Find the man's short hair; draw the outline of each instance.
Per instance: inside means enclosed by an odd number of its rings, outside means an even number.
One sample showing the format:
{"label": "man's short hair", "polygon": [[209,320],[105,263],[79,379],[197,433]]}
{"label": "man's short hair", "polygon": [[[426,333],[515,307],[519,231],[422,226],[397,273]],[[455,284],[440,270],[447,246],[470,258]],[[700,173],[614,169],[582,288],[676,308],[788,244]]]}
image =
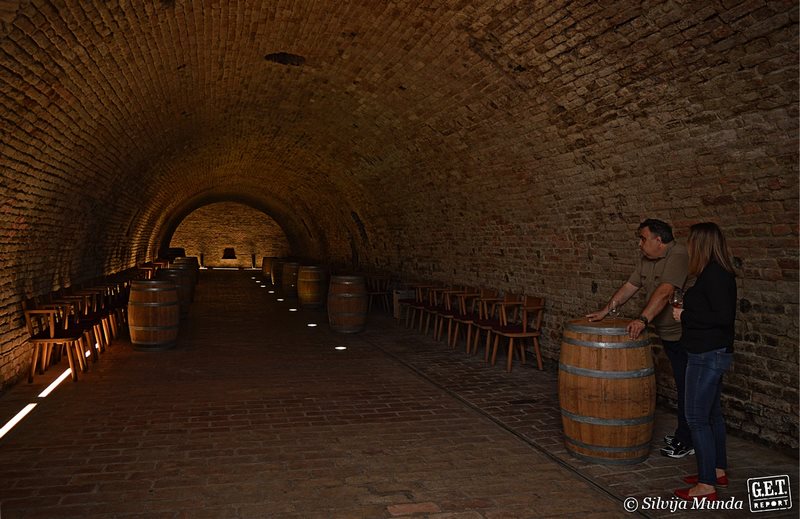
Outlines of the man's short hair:
{"label": "man's short hair", "polygon": [[674,238],[671,226],[665,222],[657,219],[647,219],[639,224],[638,231],[646,227],[647,227],[651,233],[661,238],[662,243],[670,243]]}

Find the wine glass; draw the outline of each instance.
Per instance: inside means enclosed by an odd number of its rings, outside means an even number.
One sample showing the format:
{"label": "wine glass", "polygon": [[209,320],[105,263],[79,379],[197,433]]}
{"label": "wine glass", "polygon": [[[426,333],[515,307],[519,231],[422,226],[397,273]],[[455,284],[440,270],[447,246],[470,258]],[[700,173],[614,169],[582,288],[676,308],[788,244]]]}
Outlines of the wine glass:
{"label": "wine glass", "polygon": [[670,304],[675,308],[682,308],[683,304],[684,296],[683,290],[679,288],[675,288],[671,297],[670,298]]}
{"label": "wine glass", "polygon": [[607,315],[612,318],[616,318],[619,314],[619,306],[618,302],[614,299],[612,299],[609,304]]}

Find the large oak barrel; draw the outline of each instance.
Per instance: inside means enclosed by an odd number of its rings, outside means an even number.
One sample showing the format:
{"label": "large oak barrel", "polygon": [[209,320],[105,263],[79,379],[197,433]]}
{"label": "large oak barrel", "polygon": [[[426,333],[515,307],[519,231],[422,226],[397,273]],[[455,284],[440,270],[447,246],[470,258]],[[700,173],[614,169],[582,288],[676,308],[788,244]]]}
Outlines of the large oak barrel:
{"label": "large oak barrel", "polygon": [[269,276],[271,280],[271,270],[273,261],[277,258],[271,257],[262,257],[261,271],[263,276]]}
{"label": "large oak barrel", "polygon": [[189,268],[193,273],[193,278],[195,286],[199,281],[199,262],[197,256],[190,256],[188,257],[181,257],[177,258],[173,261],[171,266],[174,268]]}
{"label": "large oak barrel", "polygon": [[191,304],[193,300],[194,284],[194,272],[188,268],[173,267],[160,270],[157,275],[158,279],[169,281],[176,285],[178,292],[178,296],[181,320],[187,318]]}
{"label": "large oak barrel", "polygon": [[628,321],[619,319],[594,322],[581,319],[567,323],[564,330],[559,363],[559,398],[567,450],[576,457],[591,462],[611,464],[630,464],[645,461],[649,452],[655,414],[656,386],[650,336],[645,332],[635,340],[630,339],[625,327]]}
{"label": "large oak barrel", "polygon": [[365,327],[368,304],[368,298],[364,276],[347,276],[337,275],[330,278],[327,302],[329,323],[332,330],[343,333],[356,333],[362,331]]}
{"label": "large oak barrel", "polygon": [[281,277],[284,260],[282,259],[273,259],[270,272],[271,281],[273,286],[278,287],[281,285]]}
{"label": "large oak barrel", "polygon": [[131,284],[128,305],[128,322],[131,341],[136,350],[162,350],[174,347],[177,340],[179,324],[179,305],[178,290],[175,284],[170,281],[162,280],[133,280]]}
{"label": "large oak barrel", "polygon": [[282,266],[281,283],[281,289],[284,295],[288,297],[295,297],[297,294],[297,278],[299,266],[299,263],[293,262],[284,262]]}
{"label": "large oak barrel", "polygon": [[321,267],[317,266],[300,266],[298,270],[297,279],[297,289],[298,301],[301,306],[308,308],[319,308],[323,306],[325,299],[325,290],[327,287],[325,270]]}
{"label": "large oak barrel", "polygon": [[[170,266],[168,270],[179,270],[185,272],[189,283],[188,292],[190,297],[189,302],[193,302],[195,295],[195,289],[199,274],[199,269],[190,263],[184,262],[175,262]],[[179,296],[180,294],[180,286],[179,288]]]}

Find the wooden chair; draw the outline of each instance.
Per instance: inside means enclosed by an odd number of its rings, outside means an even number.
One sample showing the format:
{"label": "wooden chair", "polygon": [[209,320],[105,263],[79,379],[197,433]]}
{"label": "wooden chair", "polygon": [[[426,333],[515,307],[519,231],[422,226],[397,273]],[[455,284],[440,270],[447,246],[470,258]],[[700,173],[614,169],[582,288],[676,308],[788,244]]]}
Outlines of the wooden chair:
{"label": "wooden chair", "polygon": [[410,285],[416,294],[413,300],[402,300],[401,303],[407,306],[406,317],[406,327],[414,329],[416,317],[419,316],[420,330],[421,330],[423,321],[424,309],[427,303],[429,295],[428,291],[433,287],[433,285],[420,283]]}
{"label": "wooden chair", "polygon": [[33,346],[30,372],[27,380],[31,383],[36,372],[42,373],[49,365],[55,354],[60,355],[62,349],[66,352],[73,381],[78,381],[78,369],[85,371],[89,369],[85,358],[84,333],[80,328],[71,324],[70,316],[64,308],[26,308],[22,305],[29,336],[28,340]]}
{"label": "wooden chair", "polygon": [[[436,313],[438,309],[440,295],[445,288],[446,287],[439,286],[434,287],[429,287],[426,292],[421,310],[420,321],[420,331],[427,335],[430,325],[432,319],[435,323]],[[424,318],[424,330],[423,327],[423,316]]]}
{"label": "wooden chair", "polygon": [[[494,366],[501,336],[509,339],[507,357],[507,371],[511,373],[514,354],[518,348],[522,364],[526,363],[524,339],[532,338],[539,371],[543,369],[539,342],[545,301],[542,297],[525,296],[521,302],[502,303],[498,304],[500,321],[491,329],[495,336],[491,362]],[[515,339],[523,339],[516,342]]]}
{"label": "wooden chair", "polygon": [[92,331],[96,341],[92,344],[97,344],[100,351],[104,351],[119,334],[119,330],[125,324],[120,318],[120,305],[115,304],[120,292],[120,282],[111,280],[99,280],[83,288],[75,289],[62,297],[77,298],[81,303],[78,323],[84,328]]}
{"label": "wooden chair", "polygon": [[390,288],[389,292],[391,300],[392,313],[397,324],[407,319],[410,308],[410,304],[415,301],[415,293],[407,284],[395,279],[390,284]]}
{"label": "wooden chair", "polygon": [[152,263],[143,263],[145,264],[138,265],[137,268],[139,272],[137,277],[147,280],[154,279],[159,268],[158,266]]}
{"label": "wooden chair", "polygon": [[65,313],[69,316],[74,317],[73,321],[74,327],[78,328],[82,333],[86,342],[90,346],[92,354],[92,359],[95,363],[98,360],[100,351],[105,351],[105,337],[101,320],[90,313],[94,307],[93,296],[88,293],[76,293],[66,290],[60,290],[50,296],[49,303],[56,305],[63,305],[70,310]]}
{"label": "wooden chair", "polygon": [[456,287],[442,292],[439,306],[437,308],[436,314],[435,339],[440,341],[443,334],[445,322],[447,323],[447,342],[448,346],[454,347],[453,334],[453,325],[455,316],[461,314],[461,296],[474,291],[474,289],[463,287]]}
{"label": "wooden chair", "polygon": [[119,315],[115,306],[114,301],[117,295],[119,288],[119,284],[109,279],[104,282],[106,290],[104,309],[106,313],[111,333],[111,339],[112,341],[118,338],[122,324],[119,319]]}
{"label": "wooden chair", "polygon": [[458,299],[457,312],[453,315],[452,320],[454,327],[451,339],[451,347],[456,348],[462,324],[466,327],[465,333],[466,353],[470,354],[472,345],[472,334],[474,322],[481,317],[480,310],[480,299],[482,296],[488,298],[497,296],[497,290],[483,289],[479,291],[468,290],[457,295]]}
{"label": "wooden chair", "polygon": [[72,294],[85,296],[85,304],[79,316],[79,322],[83,327],[87,329],[91,328],[95,336],[97,346],[100,351],[104,351],[110,345],[113,338],[113,334],[112,313],[109,308],[108,301],[108,290],[105,286],[79,289],[75,290]]}
{"label": "wooden chair", "polygon": [[372,274],[366,276],[368,303],[368,311],[371,311],[374,301],[378,303],[385,311],[390,312],[391,310],[391,304],[389,294],[389,285],[390,279],[388,276]]}
{"label": "wooden chair", "polygon": [[130,279],[126,276],[110,280],[112,287],[109,296],[108,302],[109,312],[113,314],[116,329],[115,337],[119,336],[122,331],[127,330],[127,307],[130,289]]}
{"label": "wooden chair", "polygon": [[479,317],[472,322],[475,327],[475,333],[473,339],[472,354],[477,354],[481,332],[485,332],[486,336],[485,341],[485,349],[484,360],[488,363],[491,344],[492,334],[494,327],[500,323],[499,309],[501,303],[519,303],[523,297],[509,292],[501,297],[497,295],[493,295],[490,291],[487,295],[479,298]]}
{"label": "wooden chair", "polygon": [[408,322],[411,311],[411,304],[415,303],[415,298],[409,298],[405,297],[403,298],[399,298],[396,302],[398,306],[397,321],[399,325],[400,320],[404,320],[406,324],[406,327],[408,327]]}
{"label": "wooden chair", "polygon": [[435,340],[440,340],[441,336],[441,331],[444,320],[448,320],[454,312],[451,303],[450,295],[464,290],[464,286],[439,286],[429,290],[428,303],[424,306],[423,311],[426,316],[424,334],[427,335],[430,323],[433,322],[433,335]]}

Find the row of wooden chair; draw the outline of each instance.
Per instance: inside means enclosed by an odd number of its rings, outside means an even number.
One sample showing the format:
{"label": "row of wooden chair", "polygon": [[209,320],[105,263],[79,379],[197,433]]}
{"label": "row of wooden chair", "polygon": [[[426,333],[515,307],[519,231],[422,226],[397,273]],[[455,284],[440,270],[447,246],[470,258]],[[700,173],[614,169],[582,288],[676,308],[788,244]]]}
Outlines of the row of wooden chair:
{"label": "row of wooden chair", "polygon": [[491,364],[495,365],[501,338],[507,338],[507,371],[512,371],[513,357],[518,356],[524,365],[526,361],[526,340],[531,339],[539,370],[543,369],[539,340],[545,303],[544,298],[508,293],[500,296],[499,291],[491,289],[476,289],[464,286],[442,286],[427,284],[413,284],[415,297],[398,301],[405,315],[406,326],[410,328],[418,327],[420,332],[427,334],[433,323],[433,335],[436,340],[441,340],[446,324],[448,345],[455,349],[463,331],[467,354],[476,354],[482,343],[485,348],[485,360],[489,363],[491,354]]}
{"label": "row of wooden chair", "polygon": [[127,322],[127,311],[128,283],[123,276],[100,280],[82,287],[58,290],[46,296],[28,299],[22,303],[26,326],[29,334],[28,342],[33,346],[28,381],[32,382],[35,374],[44,372],[51,364],[60,360],[62,354],[67,357],[73,380],[77,381],[79,371],[86,372],[89,368],[88,357],[95,363],[113,340],[117,338]]}
{"label": "row of wooden chair", "polygon": [[368,299],[368,312],[374,307],[379,307],[387,312],[391,312],[392,308],[391,297],[391,290],[392,278],[388,275],[369,273],[364,275],[365,277]]}

